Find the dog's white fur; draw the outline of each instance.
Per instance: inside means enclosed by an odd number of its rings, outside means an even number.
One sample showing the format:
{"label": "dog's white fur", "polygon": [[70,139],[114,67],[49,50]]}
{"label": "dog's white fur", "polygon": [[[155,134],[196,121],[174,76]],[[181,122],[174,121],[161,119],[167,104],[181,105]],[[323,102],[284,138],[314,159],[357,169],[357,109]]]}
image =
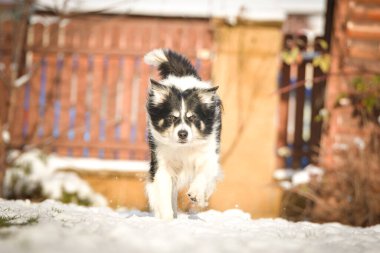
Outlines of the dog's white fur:
{"label": "dog's white fur", "polygon": [[218,157],[215,153],[216,146],[212,141],[195,146],[187,146],[183,147],[178,145],[174,146],[161,143],[157,146],[157,155],[158,169],[153,182],[147,184],[146,188],[151,208],[156,217],[163,219],[172,219],[177,216],[177,196],[178,190],[189,185],[188,195],[197,199],[197,204],[202,207],[208,206],[207,200],[214,190],[216,182],[220,173]]}
{"label": "dog's white fur", "polygon": [[168,60],[165,55],[163,50],[161,49],[156,49],[147,53],[144,57],[144,62],[149,65],[156,66],[157,66],[163,62],[169,61]]}

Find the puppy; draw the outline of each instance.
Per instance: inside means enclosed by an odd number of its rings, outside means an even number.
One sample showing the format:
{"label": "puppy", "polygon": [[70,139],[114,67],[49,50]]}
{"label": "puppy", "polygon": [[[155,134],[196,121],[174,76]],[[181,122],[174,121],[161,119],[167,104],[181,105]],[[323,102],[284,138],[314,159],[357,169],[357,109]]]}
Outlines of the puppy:
{"label": "puppy", "polygon": [[158,218],[169,220],[177,216],[177,192],[184,187],[189,187],[187,194],[191,201],[202,207],[208,206],[207,200],[214,190],[216,182],[220,173],[219,156],[221,128],[221,112],[222,106],[221,101],[216,92],[219,87],[213,87],[210,83],[202,81],[197,72],[188,59],[174,51],[163,49],[156,49],[146,54],[144,58],[145,63],[158,67],[161,78],[159,82],[151,78],[146,107],[148,115],[148,138],[151,158],[149,176],[146,187],[150,208]]}

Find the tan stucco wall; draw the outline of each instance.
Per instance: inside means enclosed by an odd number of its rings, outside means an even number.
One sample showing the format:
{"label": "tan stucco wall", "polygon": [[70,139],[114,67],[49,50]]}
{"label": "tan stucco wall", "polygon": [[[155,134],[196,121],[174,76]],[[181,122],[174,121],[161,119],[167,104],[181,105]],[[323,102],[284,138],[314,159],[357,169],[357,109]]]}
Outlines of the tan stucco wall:
{"label": "tan stucco wall", "polygon": [[277,100],[276,96],[271,94],[277,87],[278,62],[282,35],[279,26],[273,25],[241,25],[230,27],[222,24],[217,26],[215,35],[217,46],[216,55],[213,67],[213,82],[220,87],[219,91],[224,105],[222,140],[222,163],[224,178],[218,185],[217,189],[210,202],[210,208],[222,210],[233,208],[239,208],[250,213],[255,217],[273,217],[278,215],[281,195],[278,189],[272,182],[272,174],[275,167],[275,153]]}

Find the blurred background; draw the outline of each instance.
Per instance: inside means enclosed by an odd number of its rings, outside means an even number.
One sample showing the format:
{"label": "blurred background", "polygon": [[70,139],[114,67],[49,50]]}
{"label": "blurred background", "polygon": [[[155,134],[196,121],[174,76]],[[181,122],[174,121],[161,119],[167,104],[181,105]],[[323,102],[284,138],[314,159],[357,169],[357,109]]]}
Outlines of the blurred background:
{"label": "blurred background", "polygon": [[[50,198],[69,203],[147,210],[144,182],[148,168],[149,155],[146,140],[146,121],[145,102],[149,77],[159,78],[157,71],[143,62],[143,54],[155,48],[170,48],[188,56],[202,77],[218,86],[224,105],[221,161],[224,177],[210,201],[210,208],[220,210],[238,208],[250,213],[255,218],[280,216],[292,220],[309,220],[317,222],[338,221],[345,224],[364,226],[380,223],[380,2],[376,0],[241,0],[237,1],[219,0],[200,1],[155,0],[0,0],[0,169],[1,197],[11,199],[29,199],[39,201]],[[185,211],[194,209],[185,197],[179,196],[180,208]]]}

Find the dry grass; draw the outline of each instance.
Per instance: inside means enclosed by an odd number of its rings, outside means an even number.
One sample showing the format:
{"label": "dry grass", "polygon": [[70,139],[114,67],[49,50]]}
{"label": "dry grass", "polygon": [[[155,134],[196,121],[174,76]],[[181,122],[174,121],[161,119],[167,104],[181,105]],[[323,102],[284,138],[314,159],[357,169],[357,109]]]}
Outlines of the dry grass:
{"label": "dry grass", "polygon": [[291,190],[284,195],[282,216],[291,220],[310,220],[316,222],[339,222],[345,224],[364,227],[373,225],[380,224],[380,126],[374,126],[365,140],[365,147],[353,144],[348,145],[348,149],[336,151],[334,155],[337,159],[336,163],[332,166],[326,167],[326,171],[322,181],[313,180],[307,185],[303,185]]}

